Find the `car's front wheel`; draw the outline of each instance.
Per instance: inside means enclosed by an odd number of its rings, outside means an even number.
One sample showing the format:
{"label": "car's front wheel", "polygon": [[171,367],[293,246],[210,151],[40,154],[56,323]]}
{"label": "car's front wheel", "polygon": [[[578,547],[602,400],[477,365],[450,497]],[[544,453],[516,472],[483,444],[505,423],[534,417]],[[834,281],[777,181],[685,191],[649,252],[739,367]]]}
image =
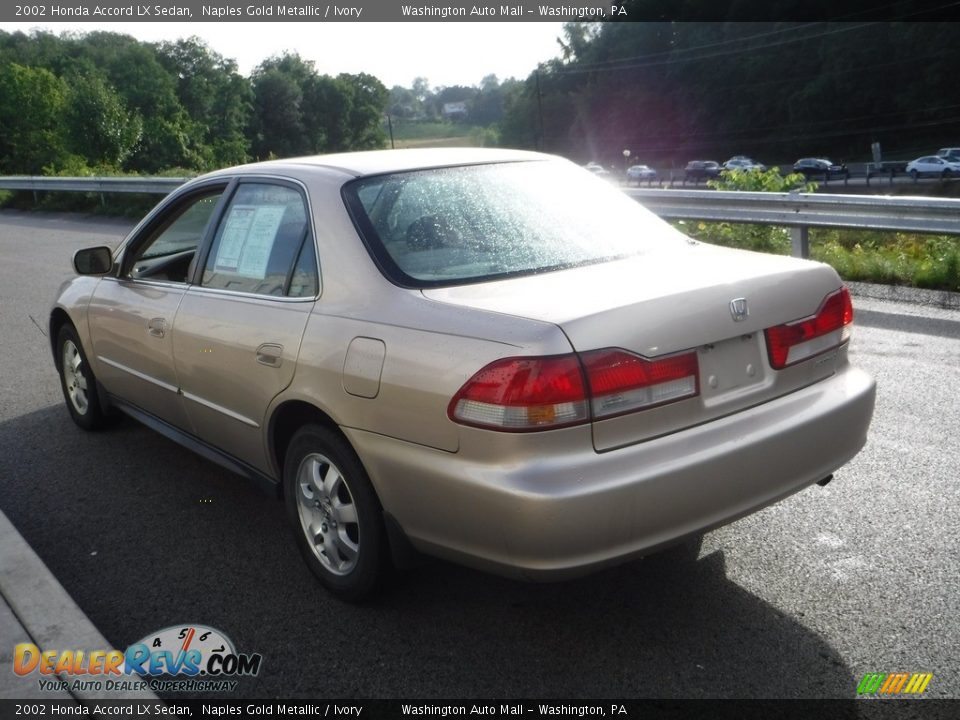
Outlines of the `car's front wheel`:
{"label": "car's front wheel", "polygon": [[329,591],[344,600],[359,601],[374,593],[389,570],[389,557],[381,507],[369,478],[353,450],[341,435],[321,425],[306,425],[294,435],[287,450],[284,468],[284,489],[287,512],[300,552],[311,570]]}
{"label": "car's front wheel", "polygon": [[61,386],[68,411],[76,424],[86,430],[97,430],[106,424],[106,411],[101,405],[97,391],[95,377],[86,357],[75,329],[68,323],[61,327],[57,337],[57,365],[61,380]]}

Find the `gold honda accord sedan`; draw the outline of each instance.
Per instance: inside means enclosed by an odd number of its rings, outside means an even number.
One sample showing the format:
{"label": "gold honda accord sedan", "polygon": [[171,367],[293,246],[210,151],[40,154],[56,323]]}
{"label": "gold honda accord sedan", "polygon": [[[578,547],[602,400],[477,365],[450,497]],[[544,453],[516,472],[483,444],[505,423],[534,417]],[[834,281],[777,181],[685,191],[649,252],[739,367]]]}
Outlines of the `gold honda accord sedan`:
{"label": "gold honda accord sedan", "polygon": [[829,476],[862,449],[873,412],[875,383],[847,360],[853,312],[849,293],[832,268],[818,263],[711,246],[687,238],[620,191],[565,160],[536,153],[465,149],[369,152],[301,158],[240,166],[196,178],[167,197],[115,248],[81,249],[73,259],[79,276],[63,285],[50,317],[50,335],[68,411],[79,426],[93,431],[117,410],[283,496],[298,549],[324,586],[342,599],[357,600],[374,591],[392,566],[416,551],[516,577],[555,580],[634,558],[744,516]]}

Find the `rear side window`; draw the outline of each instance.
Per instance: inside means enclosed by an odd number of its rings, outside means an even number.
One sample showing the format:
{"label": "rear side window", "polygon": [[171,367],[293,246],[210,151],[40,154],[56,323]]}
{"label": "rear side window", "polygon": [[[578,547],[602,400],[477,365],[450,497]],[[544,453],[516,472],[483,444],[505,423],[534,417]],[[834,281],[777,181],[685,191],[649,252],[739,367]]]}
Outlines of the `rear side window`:
{"label": "rear side window", "polygon": [[263,183],[242,183],[232,198],[218,227],[208,256],[201,283],[204,287],[273,296],[307,297],[316,295],[318,283],[315,254],[304,199],[298,191],[286,186]]}

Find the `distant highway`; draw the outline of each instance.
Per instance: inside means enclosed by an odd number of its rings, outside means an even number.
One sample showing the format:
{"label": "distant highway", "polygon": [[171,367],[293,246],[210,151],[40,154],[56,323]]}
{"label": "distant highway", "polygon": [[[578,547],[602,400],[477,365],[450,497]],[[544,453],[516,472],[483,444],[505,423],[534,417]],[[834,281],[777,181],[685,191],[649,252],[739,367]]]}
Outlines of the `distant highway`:
{"label": "distant highway", "polygon": [[[865,174],[855,174],[846,180],[834,177],[826,181],[815,177],[810,179],[818,183],[818,192],[845,193],[857,194],[938,195],[945,194],[941,191],[944,186],[959,189],[947,195],[960,195],[960,178],[942,180],[938,178],[919,178],[915,181],[908,175],[895,175],[891,184],[890,176],[872,176],[868,184]],[[638,187],[666,187],[693,189],[709,189],[704,181],[683,183],[683,170],[672,170],[673,181],[671,186],[671,170],[658,171],[659,179],[651,182],[643,181]]]}

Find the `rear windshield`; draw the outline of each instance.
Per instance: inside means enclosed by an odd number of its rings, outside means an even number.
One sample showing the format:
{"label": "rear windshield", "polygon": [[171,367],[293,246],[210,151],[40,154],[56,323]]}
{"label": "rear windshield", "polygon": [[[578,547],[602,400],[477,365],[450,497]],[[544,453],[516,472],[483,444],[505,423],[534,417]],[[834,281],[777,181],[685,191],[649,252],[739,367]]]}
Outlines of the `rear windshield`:
{"label": "rear windshield", "polygon": [[642,253],[659,244],[679,242],[685,238],[609,182],[564,161],[531,161],[424,170],[358,179],[344,188],[346,202],[371,253],[387,277],[402,286],[423,287],[462,284],[602,262]]}

